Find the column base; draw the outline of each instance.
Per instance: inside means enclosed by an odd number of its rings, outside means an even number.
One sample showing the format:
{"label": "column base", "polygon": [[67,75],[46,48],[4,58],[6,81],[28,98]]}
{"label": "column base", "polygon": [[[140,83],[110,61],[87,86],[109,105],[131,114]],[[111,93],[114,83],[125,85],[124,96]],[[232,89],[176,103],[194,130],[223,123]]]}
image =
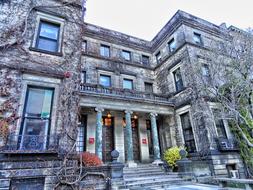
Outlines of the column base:
{"label": "column base", "polygon": [[128,161],[127,164],[128,167],[131,168],[137,167],[137,163],[136,163],[133,161]]}
{"label": "column base", "polygon": [[151,163],[154,165],[157,165],[158,166],[163,164],[163,160],[162,162],[159,158],[159,160],[155,160]]}

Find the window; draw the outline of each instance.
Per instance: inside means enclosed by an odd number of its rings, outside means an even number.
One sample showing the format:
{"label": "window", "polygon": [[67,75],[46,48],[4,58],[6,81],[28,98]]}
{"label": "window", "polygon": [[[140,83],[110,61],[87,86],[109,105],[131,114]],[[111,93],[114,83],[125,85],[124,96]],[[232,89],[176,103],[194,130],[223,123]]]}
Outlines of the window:
{"label": "window", "polygon": [[123,59],[129,61],[131,60],[131,52],[126,50],[122,50],[122,53],[121,54]]}
{"label": "window", "polygon": [[170,52],[171,52],[175,51],[176,47],[176,41],[174,39],[174,38],[168,42],[169,53]]}
{"label": "window", "polygon": [[205,65],[202,65],[202,72],[203,78],[205,83],[210,83],[211,79],[209,67],[207,64],[203,64]]}
{"label": "window", "polygon": [[178,69],[176,69],[173,73],[175,83],[176,91],[177,92],[182,90],[183,88],[183,83],[180,69],[179,67]]}
{"label": "window", "polygon": [[193,35],[193,39],[196,44],[202,44],[201,34],[195,33],[194,31]]}
{"label": "window", "polygon": [[133,80],[129,79],[124,79],[123,82],[123,88],[126,89],[131,89],[132,91],[133,87]]}
{"label": "window", "polygon": [[142,64],[145,65],[149,65],[149,56],[143,55],[142,56]]}
{"label": "window", "polygon": [[12,179],[11,182],[11,186],[10,190],[29,190],[27,189],[32,190],[44,190],[44,186],[45,180],[44,178],[33,178],[29,179],[30,178],[26,179]]}
{"label": "window", "polygon": [[161,55],[160,51],[154,56],[156,56],[156,60],[158,64],[161,60]]}
{"label": "window", "polygon": [[83,52],[87,52],[87,41],[86,40],[82,42],[82,50]]}
{"label": "window", "polygon": [[111,77],[107,75],[100,75],[100,77],[99,84],[105,86],[106,87],[110,87],[111,85]]}
{"label": "window", "polygon": [[87,83],[86,82],[86,71],[82,71],[81,74],[81,84]]}
{"label": "window", "polygon": [[86,134],[87,136],[86,132],[87,120],[87,115],[82,115],[81,118],[81,123],[82,124],[78,125],[78,132],[76,144],[76,151],[78,152],[82,152],[86,151]]}
{"label": "window", "polygon": [[106,57],[110,57],[110,47],[106,45],[101,45],[100,48],[100,55]]}
{"label": "window", "polygon": [[218,109],[212,109],[212,110],[214,117],[215,125],[217,130],[218,136],[218,137],[223,138],[227,138],[227,136],[223,120],[220,116],[220,113]]}
{"label": "window", "polygon": [[145,92],[153,93],[153,84],[151,83],[145,82],[144,84],[145,88]]}
{"label": "window", "polygon": [[180,116],[182,127],[183,134],[186,148],[189,153],[195,152],[196,151],[196,147],[194,139],[193,130],[191,124],[189,112],[187,112],[181,115]]}
{"label": "window", "polygon": [[22,125],[21,134],[19,141],[19,148],[26,150],[44,150],[46,149],[49,132],[51,117],[51,113],[54,90],[53,89],[34,87],[28,87],[24,109],[22,121]]}
{"label": "window", "polygon": [[44,21],[40,21],[38,33],[37,35],[36,46],[37,49],[43,50],[51,52],[58,52],[59,46],[59,39],[60,25]]}

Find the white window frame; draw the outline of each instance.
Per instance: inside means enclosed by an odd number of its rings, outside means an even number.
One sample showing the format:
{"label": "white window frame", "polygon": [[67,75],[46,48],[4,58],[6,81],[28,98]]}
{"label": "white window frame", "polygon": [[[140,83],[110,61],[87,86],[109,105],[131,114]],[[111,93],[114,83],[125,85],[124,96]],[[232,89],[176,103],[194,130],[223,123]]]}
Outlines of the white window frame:
{"label": "white window frame", "polygon": [[[60,25],[58,41],[58,50],[55,52],[51,52],[54,53],[61,53],[62,47],[63,36],[64,22],[65,20],[62,18],[57,17],[52,15],[41,12],[38,11],[37,13],[36,22],[36,26],[34,35],[32,44],[32,48],[36,48],[37,38],[39,34],[39,26],[41,21],[45,21],[50,23]],[[43,49],[42,51],[44,51]],[[48,52],[50,52],[49,50]]]}

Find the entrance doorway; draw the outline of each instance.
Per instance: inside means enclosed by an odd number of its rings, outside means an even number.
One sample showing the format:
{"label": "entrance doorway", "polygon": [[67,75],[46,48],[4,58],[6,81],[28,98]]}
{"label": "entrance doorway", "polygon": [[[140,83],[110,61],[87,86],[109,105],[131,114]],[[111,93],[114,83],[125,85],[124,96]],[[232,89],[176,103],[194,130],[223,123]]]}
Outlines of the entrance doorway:
{"label": "entrance doorway", "polygon": [[[139,143],[138,126],[138,119],[136,119],[132,118],[131,120],[132,130],[133,152],[134,161],[139,162],[140,160],[140,150]],[[127,159],[127,147],[126,134],[125,119],[123,119],[124,127],[124,134],[125,144],[124,142],[125,146],[125,151],[126,161]]]}
{"label": "entrance doorway", "polygon": [[111,155],[112,150],[113,152],[114,146],[114,139],[113,135],[114,123],[114,118],[112,117],[103,117],[103,121],[102,138],[102,156],[103,162],[111,162],[112,160]]}
{"label": "entrance doorway", "polygon": [[79,152],[85,152],[86,150],[86,146],[87,130],[87,115],[81,115],[80,121],[81,123],[82,124],[78,126],[78,133],[76,145],[76,151]]}

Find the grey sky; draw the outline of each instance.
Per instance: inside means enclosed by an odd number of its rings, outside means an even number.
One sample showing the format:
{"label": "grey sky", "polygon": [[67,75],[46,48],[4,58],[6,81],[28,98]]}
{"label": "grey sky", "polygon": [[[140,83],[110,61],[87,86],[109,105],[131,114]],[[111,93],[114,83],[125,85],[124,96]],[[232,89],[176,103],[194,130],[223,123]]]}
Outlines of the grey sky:
{"label": "grey sky", "polygon": [[157,33],[176,12],[179,8],[180,9],[218,25],[225,21],[229,25],[233,25],[243,29],[250,27],[253,27],[253,0],[180,0],[87,0],[86,22],[90,23],[121,32],[141,38],[148,40],[151,40]]}

